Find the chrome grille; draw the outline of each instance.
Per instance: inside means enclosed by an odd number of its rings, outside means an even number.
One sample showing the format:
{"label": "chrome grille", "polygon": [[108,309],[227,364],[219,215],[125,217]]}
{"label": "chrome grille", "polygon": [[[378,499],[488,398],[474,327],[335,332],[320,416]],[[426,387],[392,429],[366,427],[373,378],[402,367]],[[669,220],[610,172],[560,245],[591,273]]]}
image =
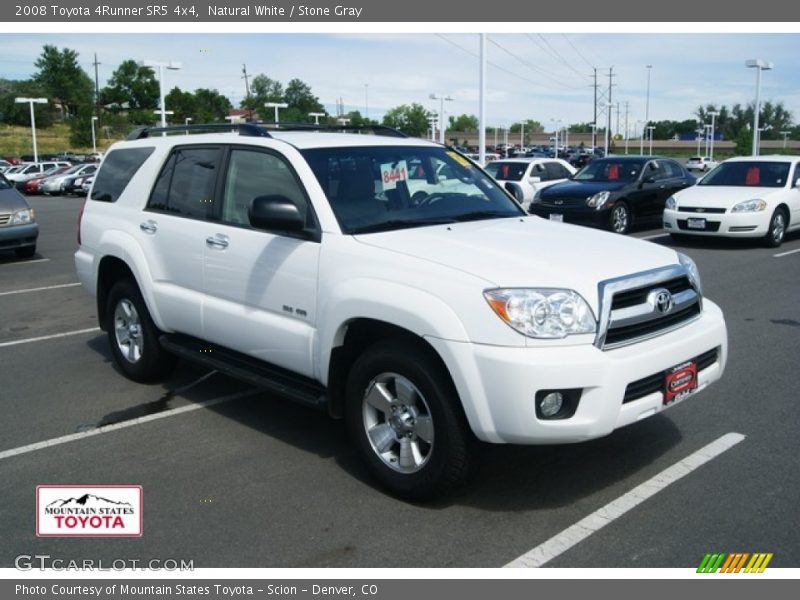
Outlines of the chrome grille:
{"label": "chrome grille", "polygon": [[699,317],[702,310],[702,298],[698,290],[693,287],[684,268],[677,266],[636,274],[628,277],[602,282],[599,287],[600,299],[600,324],[595,345],[603,349],[612,349],[663,334],[683,326]]}
{"label": "chrome grille", "polygon": [[11,213],[0,213],[0,226],[2,226],[7,225],[10,221],[12,216]]}

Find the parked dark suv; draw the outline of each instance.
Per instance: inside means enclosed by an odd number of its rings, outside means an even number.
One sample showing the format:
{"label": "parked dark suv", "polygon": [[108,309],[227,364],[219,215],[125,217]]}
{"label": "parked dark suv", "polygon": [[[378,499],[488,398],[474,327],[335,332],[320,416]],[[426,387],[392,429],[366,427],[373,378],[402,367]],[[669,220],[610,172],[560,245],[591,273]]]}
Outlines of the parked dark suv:
{"label": "parked dark suv", "polygon": [[674,160],[660,157],[640,156],[613,156],[593,160],[582,169],[570,180],[542,189],[535,197],[529,210],[532,214],[552,220],[607,228],[617,233],[626,234],[634,223],[650,221],[660,223],[667,198],[674,193],[695,184],[696,180],[684,167]]}

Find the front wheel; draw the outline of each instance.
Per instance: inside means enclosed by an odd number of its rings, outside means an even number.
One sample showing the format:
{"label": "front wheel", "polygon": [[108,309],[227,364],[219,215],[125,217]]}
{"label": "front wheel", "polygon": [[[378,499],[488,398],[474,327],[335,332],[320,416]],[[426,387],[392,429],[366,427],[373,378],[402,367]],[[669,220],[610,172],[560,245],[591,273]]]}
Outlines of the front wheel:
{"label": "front wheel", "polygon": [[626,234],[629,232],[631,224],[631,218],[630,211],[627,204],[621,201],[615,204],[610,213],[610,227],[613,232],[620,234]]}
{"label": "front wheel", "polygon": [[770,220],[768,231],[764,240],[767,247],[777,247],[781,245],[784,239],[788,222],[786,211],[781,208],[777,208],[774,212]]}
{"label": "front wheel", "polygon": [[147,307],[136,284],[127,278],[114,284],[109,293],[106,311],[106,329],[114,362],[126,377],[138,382],[154,382],[167,375],[174,365],[174,356],[166,352],[161,346],[158,339],[159,333],[149,314]]}
{"label": "front wheel", "polygon": [[442,494],[463,482],[468,472],[470,433],[453,384],[431,350],[419,344],[396,339],[377,343],[365,351],[354,363],[347,381],[345,416],[349,432],[371,472],[390,491],[400,497],[419,500]]}

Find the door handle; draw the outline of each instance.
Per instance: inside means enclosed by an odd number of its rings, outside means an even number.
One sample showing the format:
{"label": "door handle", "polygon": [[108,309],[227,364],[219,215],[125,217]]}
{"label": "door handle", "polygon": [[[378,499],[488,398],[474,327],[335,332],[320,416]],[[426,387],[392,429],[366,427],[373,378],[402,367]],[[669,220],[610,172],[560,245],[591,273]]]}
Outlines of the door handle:
{"label": "door handle", "polygon": [[152,220],[148,220],[141,223],[139,227],[144,233],[149,234],[155,234],[157,230],[157,223]]}
{"label": "door handle", "polygon": [[208,247],[219,249],[223,249],[227,248],[229,244],[227,236],[217,234],[217,235],[206,238],[206,243]]}

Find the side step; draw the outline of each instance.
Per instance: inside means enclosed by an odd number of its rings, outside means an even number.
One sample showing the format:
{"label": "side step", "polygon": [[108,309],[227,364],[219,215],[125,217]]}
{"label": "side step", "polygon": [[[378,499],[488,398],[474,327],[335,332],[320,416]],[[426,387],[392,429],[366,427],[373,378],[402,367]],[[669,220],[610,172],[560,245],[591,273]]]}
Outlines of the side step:
{"label": "side step", "polygon": [[161,345],[169,352],[179,357],[219,371],[232,377],[246,382],[299,403],[321,409],[327,409],[327,389],[313,380],[220,346],[215,346],[192,337],[178,334],[164,334],[159,339]]}

